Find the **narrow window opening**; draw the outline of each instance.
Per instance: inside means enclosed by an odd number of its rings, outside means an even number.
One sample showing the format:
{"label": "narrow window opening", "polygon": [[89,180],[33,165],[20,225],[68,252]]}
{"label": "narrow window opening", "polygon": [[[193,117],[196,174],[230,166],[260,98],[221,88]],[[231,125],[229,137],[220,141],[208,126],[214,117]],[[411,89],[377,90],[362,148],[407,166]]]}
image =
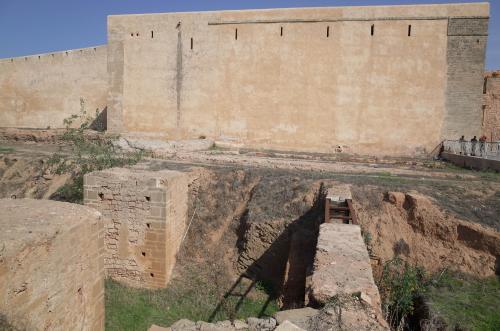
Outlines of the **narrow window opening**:
{"label": "narrow window opening", "polygon": [[143,252],[141,253],[144,258],[146,256],[146,252]]}
{"label": "narrow window opening", "polygon": [[98,194],[99,197],[102,201],[104,199],[104,195],[102,192]]}
{"label": "narrow window opening", "polygon": [[372,24],[371,27],[371,36],[374,36],[374,24]]}
{"label": "narrow window opening", "polygon": [[235,40],[239,39],[238,38],[238,29],[235,29]]}
{"label": "narrow window opening", "polygon": [[488,78],[484,78],[483,89],[483,94],[486,94],[487,92],[487,82]]}
{"label": "narrow window opening", "polygon": [[154,36],[154,31],[151,31],[151,37],[153,40]]}
{"label": "narrow window opening", "polygon": [[146,223],[147,228],[151,228],[151,224],[150,223]]}
{"label": "narrow window opening", "polygon": [[192,37],[190,40],[190,46],[191,50],[193,50],[194,42]]}
{"label": "narrow window opening", "polygon": [[280,27],[280,36],[283,36],[283,27]]}
{"label": "narrow window opening", "polygon": [[410,24],[408,27],[408,36],[411,36],[412,28],[412,27]]}
{"label": "narrow window opening", "polygon": [[483,105],[482,108],[482,123],[483,127],[485,125],[486,109],[486,105]]}
{"label": "narrow window opening", "polygon": [[327,26],[327,30],[326,34],[327,38],[330,36],[330,28],[331,27]]}
{"label": "narrow window opening", "polygon": [[131,37],[135,36],[133,35],[135,34],[131,33]]}
{"label": "narrow window opening", "polygon": [[139,36],[139,33],[136,33],[136,36]]}
{"label": "narrow window opening", "polygon": [[148,203],[151,199],[151,197],[149,196],[145,196],[146,201],[148,201]]}
{"label": "narrow window opening", "polygon": [[154,273],[150,273],[150,276],[153,277],[154,277]]}

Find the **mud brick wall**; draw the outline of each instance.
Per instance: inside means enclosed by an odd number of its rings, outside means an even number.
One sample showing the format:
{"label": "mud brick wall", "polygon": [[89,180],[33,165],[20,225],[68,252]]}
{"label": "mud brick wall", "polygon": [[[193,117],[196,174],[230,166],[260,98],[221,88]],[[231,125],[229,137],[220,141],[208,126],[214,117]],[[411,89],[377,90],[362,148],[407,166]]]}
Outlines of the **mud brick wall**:
{"label": "mud brick wall", "polygon": [[85,330],[94,331],[104,330],[104,268],[103,264],[104,234],[101,214],[90,208],[79,205],[52,201],[24,199],[20,200],[2,199],[0,203],[0,265],[0,314],[13,326],[20,330]]}
{"label": "mud brick wall", "polygon": [[85,205],[90,206],[100,211],[105,216],[105,256],[104,260],[106,275],[133,287],[156,288],[167,286],[175,261],[175,257],[180,245],[186,227],[188,179],[186,175],[180,172],[164,170],[155,172],[115,168],[86,175],[84,182],[84,197]]}
{"label": "mud brick wall", "polygon": [[484,95],[483,112],[483,133],[489,138],[487,140],[500,141],[500,71],[485,74],[483,91]]}

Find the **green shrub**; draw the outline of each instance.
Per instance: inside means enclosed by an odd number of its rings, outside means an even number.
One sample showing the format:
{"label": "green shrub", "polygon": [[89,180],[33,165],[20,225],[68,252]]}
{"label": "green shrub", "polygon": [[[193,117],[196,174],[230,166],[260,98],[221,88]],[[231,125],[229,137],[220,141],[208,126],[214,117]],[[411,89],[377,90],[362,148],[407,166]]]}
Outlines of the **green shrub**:
{"label": "green shrub", "polygon": [[93,123],[99,114],[96,112],[95,116],[89,116],[85,110],[84,100],[80,99],[80,113],[72,116],[64,120],[65,130],[62,139],[69,147],[69,156],[61,152],[55,154],[48,160],[48,165],[54,167],[57,174],[67,173],[71,173],[72,177],[71,182],[66,184],[58,190],[53,198],[76,203],[82,203],[83,199],[83,176],[88,173],[109,168],[136,164],[143,156],[143,152],[127,153],[113,143],[114,137],[102,135],[97,135],[90,137],[87,135]]}
{"label": "green shrub", "polygon": [[415,302],[418,296],[425,292],[425,274],[423,269],[417,266],[413,266],[397,257],[385,263],[379,287],[383,302],[382,307],[387,321],[390,325],[392,329],[401,330],[406,326],[407,319],[413,312],[415,308]]}

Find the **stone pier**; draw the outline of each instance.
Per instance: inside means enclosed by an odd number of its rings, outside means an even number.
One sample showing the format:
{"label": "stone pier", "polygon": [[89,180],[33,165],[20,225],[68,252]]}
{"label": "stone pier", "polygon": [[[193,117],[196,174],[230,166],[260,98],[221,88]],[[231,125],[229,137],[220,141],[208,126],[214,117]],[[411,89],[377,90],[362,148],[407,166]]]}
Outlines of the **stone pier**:
{"label": "stone pier", "polygon": [[186,227],[188,183],[187,175],[181,172],[165,170],[152,172],[134,169],[114,168],[86,175],[84,181],[84,198],[85,204],[99,210],[105,216],[105,256],[104,260],[106,275],[114,279],[135,287],[156,288],[165,287],[170,279],[171,273],[175,263],[175,257],[181,243]]}

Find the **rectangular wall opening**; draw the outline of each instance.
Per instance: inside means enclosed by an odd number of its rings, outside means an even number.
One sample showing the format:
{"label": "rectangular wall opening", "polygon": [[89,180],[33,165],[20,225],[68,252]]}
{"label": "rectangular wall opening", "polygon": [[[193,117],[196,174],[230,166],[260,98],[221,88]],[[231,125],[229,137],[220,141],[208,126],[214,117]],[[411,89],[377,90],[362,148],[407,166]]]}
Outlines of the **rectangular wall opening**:
{"label": "rectangular wall opening", "polygon": [[238,38],[238,29],[235,29],[235,40],[239,39]]}
{"label": "rectangular wall opening", "polygon": [[281,27],[280,30],[280,36],[283,36],[283,27]]}
{"label": "rectangular wall opening", "polygon": [[193,50],[193,48],[194,42],[192,37],[190,40],[190,49]]}
{"label": "rectangular wall opening", "polygon": [[371,27],[371,36],[374,36],[374,24],[372,24]]}
{"label": "rectangular wall opening", "polygon": [[409,25],[408,28],[408,36],[411,36],[412,29],[412,25]]}

